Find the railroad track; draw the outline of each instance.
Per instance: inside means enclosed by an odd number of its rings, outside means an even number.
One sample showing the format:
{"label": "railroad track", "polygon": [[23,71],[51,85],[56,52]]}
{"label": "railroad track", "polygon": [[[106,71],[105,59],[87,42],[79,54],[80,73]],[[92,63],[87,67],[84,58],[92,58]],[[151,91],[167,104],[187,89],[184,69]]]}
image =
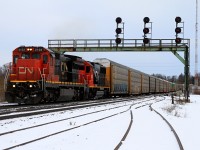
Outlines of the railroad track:
{"label": "railroad track", "polygon": [[[133,114],[132,109],[138,109],[145,106],[150,105],[151,105],[155,102],[151,102],[149,103],[143,104],[138,106],[132,105],[131,104],[129,111],[130,109],[130,122],[126,131],[124,135],[121,140],[114,149],[114,150],[118,150],[122,145],[122,144],[126,139],[126,138],[128,135],[133,123]],[[163,101],[161,100],[156,100],[158,101],[154,101],[156,102]],[[136,106],[133,108],[131,107]]]}
{"label": "railroad track", "polygon": [[166,122],[170,129],[173,133],[179,146],[180,150],[184,150],[183,145],[178,135],[172,125],[168,122],[166,118],[157,111],[154,109],[153,109],[151,105],[149,106],[151,110],[152,110],[156,113]]}
{"label": "railroad track", "polygon": [[17,105],[5,106],[1,106],[0,109],[0,120],[10,119],[24,117],[30,116],[43,114],[55,112],[70,110],[80,108],[95,106],[108,104],[112,104],[122,102],[139,99],[148,98],[149,96],[141,96],[137,97],[121,98],[111,99],[107,99],[92,101],[71,102],[69,103],[49,104],[32,106],[28,105],[22,106]]}
{"label": "railroad track", "polygon": [[[134,109],[138,109],[142,107],[149,106],[150,110],[153,111],[161,117],[169,127],[170,129],[170,131],[172,131],[174,135],[174,136],[176,139],[178,145],[180,149],[180,150],[184,150],[183,146],[179,137],[172,125],[168,122],[166,118],[163,117],[165,116],[162,116],[159,112],[152,108],[152,106],[153,104],[164,100],[165,98],[165,96],[162,100],[158,100],[152,103],[140,105],[141,106],[134,107]],[[124,135],[121,140],[118,144],[114,149],[115,150],[121,149],[120,148],[128,135],[133,123],[133,116],[134,116],[132,111],[133,107],[131,110],[132,105],[130,108],[130,121],[127,129]]]}
{"label": "railroad track", "polygon": [[[35,142],[40,141],[49,137],[50,137],[66,132],[92,124],[121,114],[130,111],[132,106],[140,107],[138,106],[143,105],[144,102],[153,101],[156,99],[154,98],[151,99],[145,100],[140,100],[139,102],[134,100],[128,101],[116,106],[111,105],[111,106],[105,109],[99,108],[99,110],[97,110],[79,115],[73,116],[71,117],[45,123],[27,127],[10,131],[5,132],[0,134],[0,141],[4,139],[11,139],[13,138],[13,134],[16,135],[18,136],[16,137],[23,137],[23,135],[27,135],[31,133],[28,132],[33,132],[38,130],[47,129],[54,129],[54,131],[52,134],[52,131],[49,131],[45,133],[39,137],[32,137],[31,139],[27,139],[24,141],[16,141],[15,144],[9,146],[1,147],[1,149],[13,149],[18,147],[27,145]],[[102,113],[104,114],[99,116],[101,117],[94,117],[97,119],[93,119],[89,121],[78,123],[72,127],[66,128],[66,124],[70,124],[69,123],[72,119],[83,118],[83,117],[86,118],[81,120],[88,120],[88,118],[93,118],[90,116],[94,115],[99,114]],[[55,124],[60,127],[62,127],[64,123],[65,125],[63,129],[59,128],[59,130],[57,129],[52,128]],[[117,108],[118,112],[116,114],[116,110]]]}

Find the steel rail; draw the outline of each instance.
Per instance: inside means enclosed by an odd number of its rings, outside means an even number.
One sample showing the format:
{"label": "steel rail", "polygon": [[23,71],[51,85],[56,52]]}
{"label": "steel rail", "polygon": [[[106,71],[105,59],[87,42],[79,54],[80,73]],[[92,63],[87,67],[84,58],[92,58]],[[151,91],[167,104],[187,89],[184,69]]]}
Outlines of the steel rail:
{"label": "steel rail", "polygon": [[[116,100],[112,100],[100,102],[101,101],[91,102],[87,102],[80,106],[79,104],[78,107],[76,103],[76,105],[68,106],[70,105],[66,106],[62,106],[54,108],[43,108],[47,110],[43,110],[39,111],[33,110],[29,110],[29,112],[25,113],[23,113],[27,111],[28,110],[22,111],[22,113],[7,115],[6,115],[5,111],[2,116],[1,114],[0,116],[0,120],[11,119],[15,118],[24,117],[30,116],[43,114],[55,112],[62,111],[70,110],[80,108],[95,106],[107,104],[117,103],[119,102],[130,101],[134,99],[140,99],[145,97],[135,97],[132,99],[128,99]],[[10,110],[9,113],[12,113]],[[38,110],[41,109],[40,107]]]}
{"label": "steel rail", "polygon": [[[68,131],[82,127],[90,124],[94,123],[110,118],[121,114],[126,112],[130,110],[133,105],[135,105],[148,101],[153,100],[151,99],[147,100],[145,100],[141,102],[141,101],[137,103],[132,104],[131,105],[128,109],[114,114],[98,119],[91,121],[75,127],[67,129],[57,132],[41,137],[36,139],[32,140],[16,145],[6,148],[3,150],[11,149],[22,146],[38,141],[49,137],[63,133]],[[117,108],[127,106],[131,104],[125,104],[124,106],[118,106],[114,108],[111,108],[104,110],[97,111],[99,112],[108,110],[112,109],[116,109]],[[8,134],[10,133],[4,133],[6,134],[1,134],[3,135]],[[62,119],[64,120],[60,120],[63,121],[68,119]],[[54,123],[56,122],[60,122],[58,121],[54,121]],[[89,114],[95,113],[96,112],[93,112]],[[88,114],[84,114],[82,116],[86,115]],[[18,130],[14,131],[14,132],[18,132],[16,131]]]}
{"label": "steel rail", "polygon": [[64,130],[50,134],[36,139],[25,142],[17,145],[13,146],[3,149],[4,150],[11,149],[22,146],[38,141],[49,137],[63,133],[71,130],[75,129],[91,124],[107,119],[118,115],[124,113],[128,111],[130,109],[127,109],[127,110],[116,113],[102,118],[91,121],[80,125],[75,127]]}
{"label": "steel rail", "polygon": [[29,127],[25,128],[17,129],[19,130],[14,130],[2,133],[0,133],[0,136],[9,134],[14,133],[16,132],[25,130],[34,128],[46,125],[55,123],[68,120],[71,119],[82,117],[88,115],[97,113],[105,111],[119,108],[124,107],[129,105],[131,104],[127,104],[123,105],[111,108],[101,110],[88,113],[87,113],[80,115],[75,116],[67,118],[54,121],[42,124]]}
{"label": "steel rail", "polygon": [[[126,138],[129,133],[133,123],[133,118],[132,107],[133,105],[130,106],[130,111],[131,119],[128,127],[123,137],[116,147],[115,146],[114,150],[118,150],[121,146],[123,142],[124,142]],[[137,109],[138,109],[145,106],[149,105],[150,104],[146,104],[142,105],[134,108]],[[154,103],[165,100],[163,99],[164,100],[159,100]],[[156,99],[155,97],[154,100]]]}
{"label": "steel rail", "polygon": [[172,125],[168,122],[166,118],[157,111],[155,109],[154,110],[150,104],[150,109],[154,111],[156,113],[167,123],[174,135],[176,139],[179,146],[180,150],[184,150],[183,146],[179,137]]}
{"label": "steel rail", "polygon": [[133,114],[131,108],[133,106],[130,106],[129,110],[130,108],[130,111],[131,119],[128,127],[123,137],[116,147],[115,146],[114,150],[118,150],[121,146],[123,142],[123,140],[124,142],[126,138],[129,133],[133,123]]}

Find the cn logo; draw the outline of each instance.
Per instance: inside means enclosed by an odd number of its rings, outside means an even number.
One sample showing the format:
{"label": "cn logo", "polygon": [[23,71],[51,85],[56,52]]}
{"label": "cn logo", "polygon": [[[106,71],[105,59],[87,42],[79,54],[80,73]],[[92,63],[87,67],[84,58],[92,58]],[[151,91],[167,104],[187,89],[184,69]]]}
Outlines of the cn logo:
{"label": "cn logo", "polygon": [[19,67],[19,74],[26,74],[28,72],[31,74],[33,74],[33,66],[32,68],[24,67]]}

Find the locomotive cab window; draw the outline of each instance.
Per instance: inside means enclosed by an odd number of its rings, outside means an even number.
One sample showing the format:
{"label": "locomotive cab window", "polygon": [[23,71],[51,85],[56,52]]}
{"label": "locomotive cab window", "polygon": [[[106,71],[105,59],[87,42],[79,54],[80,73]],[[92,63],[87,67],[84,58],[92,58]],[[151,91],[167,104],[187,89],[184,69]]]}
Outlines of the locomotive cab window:
{"label": "locomotive cab window", "polygon": [[36,53],[32,54],[32,59],[40,59],[40,54]]}
{"label": "locomotive cab window", "polygon": [[23,59],[30,59],[30,54],[27,53],[23,53],[21,57]]}
{"label": "locomotive cab window", "polygon": [[47,55],[43,55],[43,64],[47,64],[48,60],[48,56]]}
{"label": "locomotive cab window", "polygon": [[16,55],[13,57],[13,63],[16,64],[19,57],[20,56]]}
{"label": "locomotive cab window", "polygon": [[86,66],[86,73],[90,73],[90,66]]}

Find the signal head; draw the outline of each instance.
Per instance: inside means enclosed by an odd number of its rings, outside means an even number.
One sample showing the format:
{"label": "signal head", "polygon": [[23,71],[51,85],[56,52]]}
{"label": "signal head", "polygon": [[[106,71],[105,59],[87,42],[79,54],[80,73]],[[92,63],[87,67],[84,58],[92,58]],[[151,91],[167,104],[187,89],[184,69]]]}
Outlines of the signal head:
{"label": "signal head", "polygon": [[175,20],[176,23],[180,23],[182,19],[180,18],[182,17],[176,17]]}
{"label": "signal head", "polygon": [[115,30],[117,34],[121,34],[122,33],[122,29],[120,28],[118,28]]}
{"label": "signal head", "polygon": [[143,41],[144,44],[148,44],[149,42],[149,38],[144,38]]}
{"label": "signal head", "polygon": [[175,32],[178,33],[176,34],[181,33],[181,28],[180,27],[176,27],[175,30]]}
{"label": "signal head", "polygon": [[143,21],[145,22],[143,23],[149,23],[150,20],[149,17],[144,17]]}
{"label": "signal head", "polygon": [[143,31],[144,35],[145,34],[149,33],[149,28],[144,28]]}
{"label": "signal head", "polygon": [[116,23],[121,23],[122,21],[123,20],[119,17],[116,18]]}
{"label": "signal head", "polygon": [[121,38],[116,38],[115,42],[118,44],[122,43],[121,42]]}
{"label": "signal head", "polygon": [[181,42],[181,38],[176,38],[175,40],[176,44],[180,44]]}

